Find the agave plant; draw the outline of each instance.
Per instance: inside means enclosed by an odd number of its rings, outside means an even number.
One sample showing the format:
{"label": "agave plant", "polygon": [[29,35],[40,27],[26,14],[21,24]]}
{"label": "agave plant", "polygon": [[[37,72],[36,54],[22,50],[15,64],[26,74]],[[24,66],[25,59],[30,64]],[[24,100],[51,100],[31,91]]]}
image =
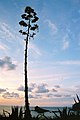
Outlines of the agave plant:
{"label": "agave plant", "polygon": [[[57,112],[58,112],[58,114],[56,112],[53,112],[55,115],[57,119],[61,119],[61,120],[67,120],[68,117],[71,116],[71,112],[70,112],[70,109],[68,109],[67,107],[63,108],[63,110],[60,110],[59,108]],[[58,114],[59,114],[59,115]]]}
{"label": "agave plant", "polygon": [[78,95],[76,93],[77,101],[76,101],[75,97],[74,100],[75,102],[72,106],[72,110],[75,111],[80,111],[80,100]]}
{"label": "agave plant", "polygon": [[28,72],[27,67],[27,54],[28,50],[27,52],[28,48],[28,43],[30,39],[30,38],[34,38],[35,34],[36,36],[36,31],[38,31],[38,27],[39,28],[37,24],[35,23],[37,22],[39,18],[37,17],[37,13],[33,10],[35,9],[33,9],[29,6],[28,5],[25,9],[24,14],[21,15],[21,16],[23,20],[20,21],[19,24],[21,27],[22,28],[23,26],[23,31],[22,29],[18,31],[23,35],[27,37],[24,39],[26,44],[25,45],[25,64],[24,68],[25,72],[25,117],[30,120],[31,116],[29,107],[28,92],[28,79],[27,70]]}

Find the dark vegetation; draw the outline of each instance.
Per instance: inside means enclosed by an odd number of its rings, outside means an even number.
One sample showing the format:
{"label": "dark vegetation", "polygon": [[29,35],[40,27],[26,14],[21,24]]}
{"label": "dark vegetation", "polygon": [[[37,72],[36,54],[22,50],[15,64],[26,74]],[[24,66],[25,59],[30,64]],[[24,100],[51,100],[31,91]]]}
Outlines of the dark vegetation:
{"label": "dark vegetation", "polygon": [[[61,110],[59,109],[56,111],[52,111],[46,110],[37,106],[36,106],[34,111],[35,111],[40,114],[37,115],[37,117],[32,117],[28,120],[76,120],[80,120],[80,110],[76,111],[74,111],[71,109],[69,109],[66,107]],[[12,112],[10,113],[7,111],[3,110],[3,114],[0,114],[0,120],[27,120],[29,119],[26,119],[25,114],[23,111],[22,107],[12,107]],[[44,115],[45,112],[49,112],[53,113],[53,117],[48,117]]]}

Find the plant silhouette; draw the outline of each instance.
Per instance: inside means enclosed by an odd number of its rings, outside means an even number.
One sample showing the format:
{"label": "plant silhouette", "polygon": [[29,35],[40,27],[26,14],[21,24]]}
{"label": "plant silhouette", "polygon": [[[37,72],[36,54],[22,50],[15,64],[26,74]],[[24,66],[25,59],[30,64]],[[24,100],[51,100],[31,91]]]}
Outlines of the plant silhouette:
{"label": "plant silhouette", "polygon": [[78,95],[76,93],[77,98],[77,102],[74,97],[74,100],[75,102],[72,107],[72,110],[76,111],[80,111],[80,100]]}
{"label": "plant silhouette", "polygon": [[29,108],[28,93],[28,85],[27,70],[27,55],[28,43],[30,38],[34,38],[34,35],[36,35],[36,29],[38,32],[38,26],[39,25],[35,24],[38,20],[40,18],[37,17],[37,13],[33,10],[35,9],[33,9],[29,6],[28,5],[25,9],[24,13],[25,11],[25,13],[21,15],[21,16],[23,20],[22,19],[19,23],[23,28],[24,26],[24,30],[21,29],[19,32],[23,35],[26,35],[25,42],[26,43],[25,46],[25,117],[28,119],[32,118],[31,117],[30,111]]}

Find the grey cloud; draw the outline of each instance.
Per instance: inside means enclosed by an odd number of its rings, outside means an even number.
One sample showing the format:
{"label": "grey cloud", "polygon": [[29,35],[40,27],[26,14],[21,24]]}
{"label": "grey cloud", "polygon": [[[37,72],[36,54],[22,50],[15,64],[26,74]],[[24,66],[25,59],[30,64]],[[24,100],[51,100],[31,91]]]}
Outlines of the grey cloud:
{"label": "grey cloud", "polygon": [[29,93],[29,98],[34,98],[34,96],[30,94]]}
{"label": "grey cloud", "polygon": [[36,87],[36,84],[35,83],[31,83],[28,90],[30,91],[28,92],[32,92],[32,89],[33,91]]}
{"label": "grey cloud", "polygon": [[50,93],[45,96],[47,97],[53,97],[53,94]]}
{"label": "grey cloud", "polygon": [[[31,92],[32,92],[33,89],[35,89],[36,85],[35,83],[31,83],[29,86],[28,91]],[[22,85],[20,85],[17,90],[20,91],[25,91],[25,87]]]}
{"label": "grey cloud", "polygon": [[7,92],[5,93],[1,96],[7,99],[15,98],[19,98],[19,94],[17,93],[11,92],[13,93]]}
{"label": "grey cloud", "polygon": [[14,70],[16,67],[16,65],[12,63],[11,58],[7,56],[2,59],[0,59],[0,68],[4,68],[7,67],[7,70]]}
{"label": "grey cloud", "polygon": [[37,99],[42,98],[42,95],[38,94],[36,94],[35,97]]}
{"label": "grey cloud", "polygon": [[42,84],[38,86],[37,87],[37,88],[35,92],[38,93],[46,93],[50,91],[46,88],[46,84]]}
{"label": "grey cloud", "polygon": [[0,88],[0,94],[7,91],[5,90],[7,89],[4,89]]}
{"label": "grey cloud", "polygon": [[42,98],[42,96],[38,94],[34,94],[36,95],[29,94],[29,98],[33,99],[31,98],[38,99]]}
{"label": "grey cloud", "polygon": [[63,96],[59,94],[55,94],[54,97],[61,97]]}
{"label": "grey cloud", "polygon": [[64,95],[64,97],[69,97],[70,99],[71,95]]}
{"label": "grey cloud", "polygon": [[20,88],[19,86],[17,90],[20,91],[24,91],[25,90],[24,86],[21,85]]}
{"label": "grey cloud", "polygon": [[58,85],[53,86],[56,88],[60,88],[60,86]]}
{"label": "grey cloud", "polygon": [[[35,83],[31,83],[29,86],[28,90],[29,92],[40,93],[46,93],[50,91],[46,88],[46,84],[36,85]],[[20,91],[24,91],[25,89],[23,85],[20,86],[20,88],[19,86],[17,90]]]}
{"label": "grey cloud", "polygon": [[57,92],[57,90],[53,88],[52,90],[53,92]]}

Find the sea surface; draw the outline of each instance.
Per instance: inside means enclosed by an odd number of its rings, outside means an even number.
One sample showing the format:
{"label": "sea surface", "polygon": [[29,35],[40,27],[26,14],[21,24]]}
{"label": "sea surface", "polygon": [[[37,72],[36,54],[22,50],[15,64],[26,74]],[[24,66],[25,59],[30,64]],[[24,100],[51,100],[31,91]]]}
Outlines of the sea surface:
{"label": "sea surface", "polygon": [[[4,110],[10,113],[12,112],[11,106],[0,105],[0,114],[3,114],[3,110]],[[58,111],[58,109],[62,111],[64,107],[41,107],[41,108],[51,111]],[[30,107],[32,117],[36,117],[40,114],[35,111],[35,107]],[[54,117],[56,115],[52,112],[46,112],[43,114],[47,117]],[[23,110],[24,112],[24,108],[23,106]],[[56,114],[59,115],[59,113]],[[7,116],[7,113],[6,114]]]}

